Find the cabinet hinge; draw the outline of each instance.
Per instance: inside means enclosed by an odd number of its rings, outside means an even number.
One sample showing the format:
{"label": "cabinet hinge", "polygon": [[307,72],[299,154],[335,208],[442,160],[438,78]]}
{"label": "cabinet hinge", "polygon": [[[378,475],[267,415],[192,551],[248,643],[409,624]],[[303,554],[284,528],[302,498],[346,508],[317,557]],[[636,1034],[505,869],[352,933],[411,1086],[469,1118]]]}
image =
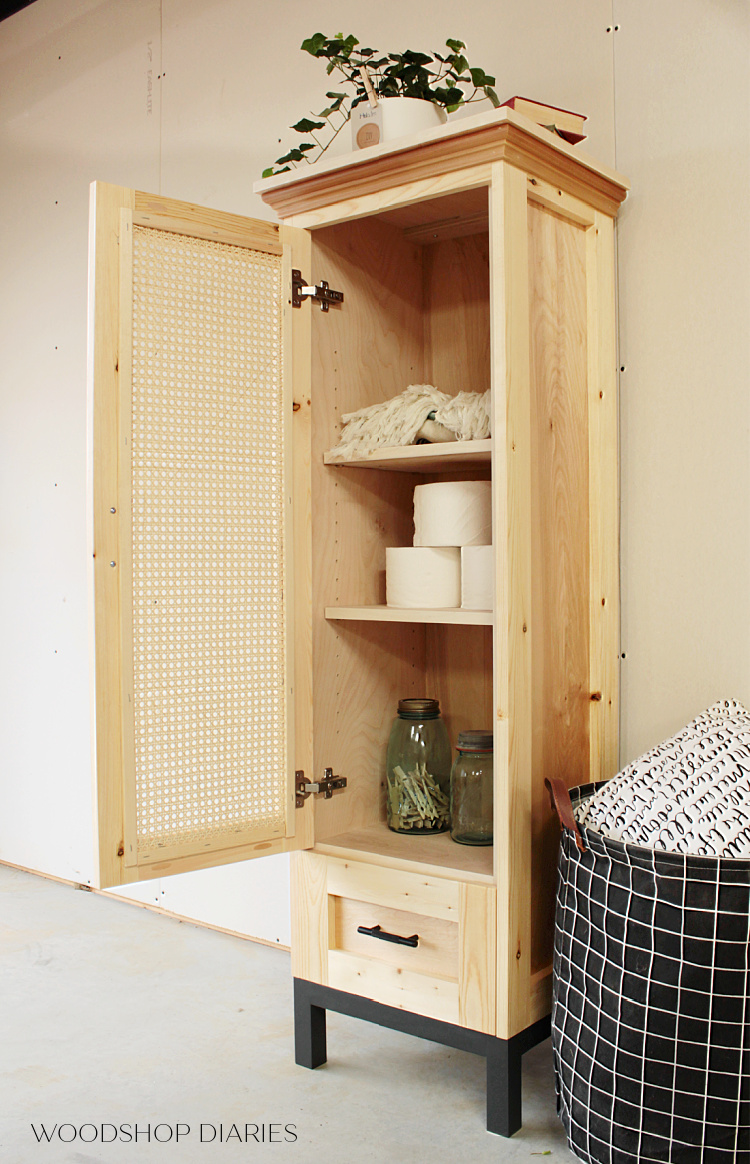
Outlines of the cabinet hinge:
{"label": "cabinet hinge", "polygon": [[295,774],[296,808],[304,807],[305,801],[310,794],[322,794],[326,800],[332,798],[333,791],[345,788],[347,784],[347,778],[338,776],[334,776],[332,768],[325,768],[324,773],[324,778],[317,782],[306,782],[304,771],[297,770]]}
{"label": "cabinet hinge", "polygon": [[330,288],[326,280],[322,280],[318,285],[307,285],[299,269],[292,269],[292,306],[296,308],[301,307],[304,298],[308,298],[314,300],[320,304],[321,310],[328,312],[330,303],[339,304],[344,302],[344,293]]}

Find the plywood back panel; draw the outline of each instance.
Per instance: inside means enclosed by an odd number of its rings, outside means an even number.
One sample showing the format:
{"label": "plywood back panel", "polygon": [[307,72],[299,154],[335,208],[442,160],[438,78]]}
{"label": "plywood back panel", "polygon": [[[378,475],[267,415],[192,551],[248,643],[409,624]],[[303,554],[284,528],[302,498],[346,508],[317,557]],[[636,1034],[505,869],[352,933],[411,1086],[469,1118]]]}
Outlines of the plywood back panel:
{"label": "plywood back panel", "polygon": [[486,230],[463,237],[447,239],[425,247],[425,378],[441,390],[453,395],[460,391],[485,392],[490,385],[489,237]]}
{"label": "plywood back panel", "polygon": [[560,776],[570,785],[588,780],[590,691],[589,682],[589,479],[586,230],[534,202],[528,205],[530,337],[532,626],[532,875],[536,921],[532,929],[531,973],[550,961],[558,827],[550,814],[544,777]]}
{"label": "plywood back panel", "polygon": [[318,230],[313,237],[313,278],[344,292],[344,304],[324,314],[313,304],[313,380],[320,388],[312,400],[312,436],[314,744],[315,775],[328,765],[349,780],[347,791],[316,803],[316,838],[375,823],[384,813],[385,747],[399,698],[424,694],[425,634],[422,626],[327,622],[322,612],[327,605],[383,603],[385,599],[385,546],[411,544],[413,489],[420,479],[416,475],[325,466],[322,454],[336,443],[343,414],[393,397],[424,378],[423,274],[422,249],[404,240],[401,230],[371,219]]}

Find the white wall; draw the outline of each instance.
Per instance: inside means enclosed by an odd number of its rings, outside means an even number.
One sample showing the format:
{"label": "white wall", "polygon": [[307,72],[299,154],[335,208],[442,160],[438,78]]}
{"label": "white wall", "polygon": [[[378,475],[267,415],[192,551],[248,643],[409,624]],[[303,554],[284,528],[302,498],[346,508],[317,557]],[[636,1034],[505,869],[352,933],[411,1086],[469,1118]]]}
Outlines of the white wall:
{"label": "white wall", "polygon": [[[713,699],[729,693],[750,701],[747,398],[748,217],[741,203],[747,189],[746,6],[727,0],[615,0],[614,18],[610,0],[482,0],[461,10],[450,0],[433,0],[429,10],[395,0],[365,3],[234,0],[40,0],[0,25],[0,210],[2,217],[0,292],[1,633],[0,696],[0,859],[86,882],[92,874],[86,591],[85,460],[87,184],[94,177],[267,219],[272,214],[252,191],[252,182],[295,137],[285,127],[318,105],[328,84],[319,63],[298,51],[301,40],[316,30],[353,32],[378,48],[438,48],[448,36],[466,39],[471,61],[494,73],[502,96],[517,93],[589,113],[587,150],[630,176],[634,189],[623,213],[620,247],[623,356],[622,411],[623,573],[623,757],[628,758]],[[289,942],[287,861],[275,858],[147,883],[131,895],[241,932]]]}
{"label": "white wall", "polygon": [[615,0],[615,72],[617,165],[633,184],[619,221],[621,375],[622,651],[621,745],[627,761],[675,730],[716,699],[735,697],[750,705],[750,165],[750,4],[728,0]]}

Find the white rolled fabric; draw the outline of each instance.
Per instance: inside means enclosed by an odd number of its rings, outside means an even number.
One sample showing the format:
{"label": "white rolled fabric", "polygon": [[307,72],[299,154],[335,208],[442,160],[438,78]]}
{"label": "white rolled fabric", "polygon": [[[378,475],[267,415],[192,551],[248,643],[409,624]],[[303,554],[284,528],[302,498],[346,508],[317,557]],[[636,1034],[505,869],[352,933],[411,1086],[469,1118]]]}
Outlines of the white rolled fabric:
{"label": "white rolled fabric", "polygon": [[461,560],[459,547],[388,547],[386,551],[386,601],[388,606],[407,608],[442,609],[459,607],[461,597]]}
{"label": "white rolled fabric", "polygon": [[414,493],[414,546],[447,546],[486,545],[492,542],[491,485],[490,481],[443,481],[416,486]]}
{"label": "white rolled fabric", "polygon": [[478,610],[492,610],[494,603],[494,550],[492,545],[461,546],[461,605],[463,609]]}

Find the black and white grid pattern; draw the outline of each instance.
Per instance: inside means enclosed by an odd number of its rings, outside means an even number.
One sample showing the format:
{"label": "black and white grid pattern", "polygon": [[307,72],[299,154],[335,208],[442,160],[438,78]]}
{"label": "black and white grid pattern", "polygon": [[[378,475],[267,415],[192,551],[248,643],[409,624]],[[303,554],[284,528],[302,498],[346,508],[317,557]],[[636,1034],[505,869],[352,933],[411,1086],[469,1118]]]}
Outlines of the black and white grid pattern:
{"label": "black and white grid pattern", "polygon": [[[750,1164],[750,1036],[749,1021],[750,861],[690,856],[636,847],[581,828],[587,851],[580,853],[570,832],[564,829],[560,849],[555,941],[552,1034],[559,1111],[571,1149],[579,1159],[597,1164]],[[598,787],[592,784],[570,791],[574,808]]]}

